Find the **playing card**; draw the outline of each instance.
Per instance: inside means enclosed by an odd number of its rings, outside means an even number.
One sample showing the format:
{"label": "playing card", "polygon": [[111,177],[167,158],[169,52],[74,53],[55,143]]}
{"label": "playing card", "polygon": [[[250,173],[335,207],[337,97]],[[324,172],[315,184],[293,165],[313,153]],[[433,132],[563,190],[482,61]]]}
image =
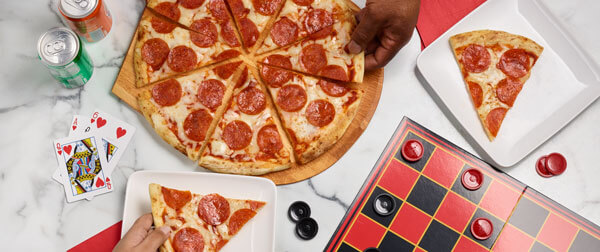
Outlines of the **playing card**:
{"label": "playing card", "polygon": [[86,136],[74,136],[56,140],[54,142],[54,150],[59,163],[59,172],[62,183],[65,187],[67,201],[71,202],[83,199],[91,200],[96,195],[112,191],[112,182],[110,176],[110,171],[106,170],[107,162],[105,156],[100,153],[101,136],[91,134]]}
{"label": "playing card", "polygon": [[102,149],[105,150],[104,154],[110,166],[114,168],[116,164],[124,152],[124,151],[134,135],[136,129],[131,125],[115,118],[108,114],[98,110],[96,110],[88,120],[91,133],[100,135],[102,138]]}

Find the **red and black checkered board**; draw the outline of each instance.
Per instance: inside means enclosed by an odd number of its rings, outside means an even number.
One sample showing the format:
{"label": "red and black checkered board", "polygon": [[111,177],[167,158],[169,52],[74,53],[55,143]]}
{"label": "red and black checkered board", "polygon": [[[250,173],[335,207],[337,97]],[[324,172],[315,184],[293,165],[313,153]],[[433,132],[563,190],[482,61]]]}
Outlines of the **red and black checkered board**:
{"label": "red and black checkered board", "polygon": [[[324,251],[355,252],[376,246],[381,252],[425,251],[600,251],[600,227],[594,224],[486,163],[405,117],[401,123],[326,247]],[[408,162],[403,158],[399,149],[407,139],[417,139],[425,146],[424,158],[416,162]],[[494,228],[492,236],[485,240],[476,240],[470,232],[470,222],[479,217],[485,217],[492,221]],[[463,171],[470,168],[476,168],[483,172],[485,177],[483,186],[475,191],[466,190],[459,179]],[[373,210],[373,200],[382,193],[391,194],[396,202],[393,214],[381,217]]]}

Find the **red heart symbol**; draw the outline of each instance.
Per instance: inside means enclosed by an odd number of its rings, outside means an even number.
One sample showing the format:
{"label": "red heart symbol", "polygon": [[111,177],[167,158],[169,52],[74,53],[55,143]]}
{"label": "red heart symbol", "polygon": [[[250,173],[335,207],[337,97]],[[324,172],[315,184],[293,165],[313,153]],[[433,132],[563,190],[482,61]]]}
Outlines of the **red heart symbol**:
{"label": "red heart symbol", "polygon": [[92,123],[96,120],[94,118],[91,118],[90,122]]}
{"label": "red heart symbol", "polygon": [[126,134],[126,130],[120,127],[119,127],[116,129],[116,133],[117,139],[125,135]]}
{"label": "red heart symbol", "polygon": [[72,127],[73,131],[74,130],[78,127],[74,125]]}
{"label": "red heart symbol", "polygon": [[96,187],[101,187],[105,185],[104,181],[100,178],[98,178],[98,180],[96,182]]}
{"label": "red heart symbol", "polygon": [[63,146],[63,150],[68,154],[70,154],[71,150],[72,150],[72,146],[70,145],[66,145],[68,146]]}
{"label": "red heart symbol", "polygon": [[58,150],[58,154],[61,155],[62,155],[62,150]]}
{"label": "red heart symbol", "polygon": [[108,183],[110,183],[110,178],[108,176],[106,179],[107,184]]}
{"label": "red heart symbol", "polygon": [[100,117],[99,117],[96,124],[97,124],[97,128],[99,128],[103,127],[106,123],[107,121],[104,119]]}

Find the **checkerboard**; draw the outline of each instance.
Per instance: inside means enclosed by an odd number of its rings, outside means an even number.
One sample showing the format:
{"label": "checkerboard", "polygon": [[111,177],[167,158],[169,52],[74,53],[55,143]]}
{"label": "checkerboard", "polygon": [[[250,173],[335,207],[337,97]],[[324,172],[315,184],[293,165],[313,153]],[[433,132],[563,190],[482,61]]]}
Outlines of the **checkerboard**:
{"label": "checkerboard", "polygon": [[[374,247],[383,252],[421,251],[600,251],[600,227],[594,224],[506,174],[496,169],[406,117],[402,121],[326,247],[324,251],[355,252]],[[408,139],[418,139],[424,146],[424,157],[416,162],[409,162],[403,158],[399,147]],[[493,224],[494,228],[490,239],[480,240],[473,237],[470,231],[470,223],[478,217],[488,218]],[[484,183],[477,191],[466,190],[461,183],[461,172],[474,167],[484,174]],[[396,206],[392,214],[383,216],[376,213],[373,206],[374,199],[383,193],[392,195]]]}

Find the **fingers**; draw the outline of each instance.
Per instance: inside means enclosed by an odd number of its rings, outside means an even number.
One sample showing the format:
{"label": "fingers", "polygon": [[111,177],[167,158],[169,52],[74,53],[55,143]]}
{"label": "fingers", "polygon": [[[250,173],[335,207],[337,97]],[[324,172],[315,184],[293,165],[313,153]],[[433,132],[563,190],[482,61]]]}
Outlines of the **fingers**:
{"label": "fingers", "polygon": [[129,230],[125,235],[122,240],[122,242],[127,244],[130,246],[136,246],[142,242],[147,235],[149,230],[150,230],[153,222],[152,215],[149,213],[138,218]]}
{"label": "fingers", "polygon": [[357,54],[366,49],[368,45],[376,36],[380,29],[382,25],[381,18],[373,14],[370,8],[367,7],[359,12],[359,22],[352,35],[352,39],[348,46],[348,50],[353,54]]}
{"label": "fingers", "polygon": [[144,240],[140,245],[140,246],[143,250],[144,251],[155,251],[166,241],[170,234],[171,230],[169,226],[163,226],[161,227],[156,229],[150,232],[150,233]]}
{"label": "fingers", "polygon": [[384,30],[383,34],[380,40],[378,47],[371,53],[365,55],[365,71],[368,71],[383,67],[387,64],[410,39],[412,35],[412,32],[398,36],[398,34],[392,35],[388,35],[392,33],[388,30]]}

